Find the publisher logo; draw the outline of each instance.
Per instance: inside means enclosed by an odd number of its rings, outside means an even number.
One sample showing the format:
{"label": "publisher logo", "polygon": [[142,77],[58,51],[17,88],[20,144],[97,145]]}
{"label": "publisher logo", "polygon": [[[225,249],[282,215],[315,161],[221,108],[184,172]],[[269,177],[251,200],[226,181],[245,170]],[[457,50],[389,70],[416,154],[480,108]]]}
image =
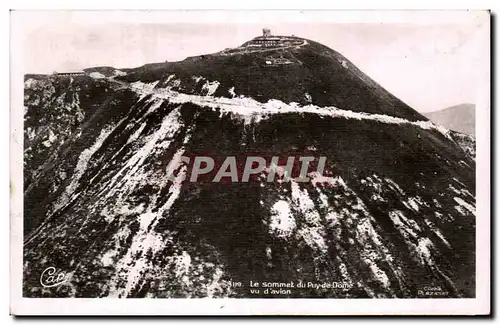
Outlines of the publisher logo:
{"label": "publisher logo", "polygon": [[62,272],[63,271],[57,272],[56,268],[52,267],[47,267],[42,273],[40,277],[40,284],[44,287],[54,287],[60,285],[68,280],[66,273]]}

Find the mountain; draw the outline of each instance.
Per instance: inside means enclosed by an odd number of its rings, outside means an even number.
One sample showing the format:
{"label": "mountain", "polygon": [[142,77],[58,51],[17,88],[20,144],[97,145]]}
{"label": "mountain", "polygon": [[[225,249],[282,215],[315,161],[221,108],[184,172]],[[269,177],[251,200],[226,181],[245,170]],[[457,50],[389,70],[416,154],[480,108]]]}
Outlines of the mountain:
{"label": "mountain", "polygon": [[452,106],[444,109],[432,112],[427,113],[423,114],[432,121],[437,124],[442,125],[447,128],[451,130],[457,131],[462,133],[474,136],[475,134],[475,104],[460,104],[458,105]]}
{"label": "mountain", "polygon": [[[340,298],[425,297],[432,294],[448,297],[475,297],[475,161],[457,143],[448,130],[433,123],[378,85],[339,53],[313,41],[295,37],[259,37],[239,47],[175,62],[149,64],[138,68],[89,70],[83,76],[25,75],[24,184],[24,297],[336,297]],[[327,157],[323,175],[311,169],[308,182],[301,182],[292,172],[292,180],[265,181],[271,169],[266,168],[248,182],[214,182],[205,178],[191,183],[192,166],[179,157],[211,156],[217,163],[226,157],[279,156],[281,162],[290,157]],[[44,271],[51,267],[65,275],[63,284],[50,287],[42,286]],[[250,281],[259,283],[259,289],[249,288]]]}
{"label": "mountain", "polygon": [[472,135],[462,133],[450,130],[448,134],[462,149],[468,156],[475,160],[476,154],[476,140],[474,136]]}

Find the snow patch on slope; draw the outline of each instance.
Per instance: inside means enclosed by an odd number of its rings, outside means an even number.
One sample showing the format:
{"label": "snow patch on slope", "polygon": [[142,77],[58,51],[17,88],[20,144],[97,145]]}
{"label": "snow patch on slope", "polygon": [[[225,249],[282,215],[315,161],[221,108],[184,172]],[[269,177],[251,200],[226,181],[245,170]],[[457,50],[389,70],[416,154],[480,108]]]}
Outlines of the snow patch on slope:
{"label": "snow patch on slope", "polygon": [[206,81],[206,82],[202,87],[202,92],[203,90],[206,94],[206,96],[212,96],[220,85],[221,84],[217,81],[209,82],[211,81]]}
{"label": "snow patch on slope", "polygon": [[[82,151],[79,157],[71,179],[71,183],[66,187],[63,193],[60,198],[54,206],[53,211],[57,210],[67,204],[77,188],[78,188],[80,179],[83,175],[87,169],[87,166],[94,153],[101,147],[103,143],[107,138],[114,130],[116,126],[112,127],[103,128],[100,134],[92,146]],[[118,125],[122,122],[120,121]]]}
{"label": "snow patch on slope", "polygon": [[474,215],[476,214],[476,210],[474,206],[466,202],[462,199],[458,197],[455,197],[453,198],[459,205],[454,208],[459,211],[462,215],[466,215],[468,214],[464,212],[467,211],[468,211]]}
{"label": "snow patch on slope", "polygon": [[305,220],[305,227],[301,227],[297,232],[297,236],[302,239],[312,248],[317,249],[323,254],[327,252],[328,248],[325,242],[324,237],[323,225],[321,223],[321,218],[313,203],[306,188],[302,190],[297,182],[292,180],[291,183],[292,200],[296,208]]}
{"label": "snow patch on slope", "polygon": [[295,220],[293,216],[288,202],[280,200],[273,205],[271,209],[271,217],[269,225],[270,231],[278,237],[283,238],[288,238],[293,232],[296,226]]}

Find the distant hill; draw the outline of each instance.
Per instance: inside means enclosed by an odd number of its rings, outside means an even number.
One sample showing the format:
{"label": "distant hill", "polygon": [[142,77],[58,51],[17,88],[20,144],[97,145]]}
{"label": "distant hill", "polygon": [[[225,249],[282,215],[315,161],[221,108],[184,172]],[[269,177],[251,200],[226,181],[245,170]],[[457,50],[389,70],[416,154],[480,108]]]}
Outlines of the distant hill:
{"label": "distant hill", "polygon": [[460,104],[458,105],[452,106],[444,109],[423,114],[432,121],[437,124],[442,125],[449,129],[463,133],[468,134],[475,135],[475,104]]}

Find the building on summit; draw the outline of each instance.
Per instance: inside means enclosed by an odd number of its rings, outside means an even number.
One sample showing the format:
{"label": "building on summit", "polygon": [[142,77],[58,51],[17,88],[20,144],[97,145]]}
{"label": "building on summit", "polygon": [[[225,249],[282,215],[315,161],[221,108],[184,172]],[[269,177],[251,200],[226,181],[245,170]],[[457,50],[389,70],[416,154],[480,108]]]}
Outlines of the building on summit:
{"label": "building on summit", "polygon": [[271,34],[271,30],[267,28],[263,28],[262,32],[262,36],[255,37],[254,39],[248,42],[243,45],[245,47],[264,47],[268,48],[277,47],[284,47],[298,45],[302,45],[303,41],[296,37],[284,36],[277,36]]}

